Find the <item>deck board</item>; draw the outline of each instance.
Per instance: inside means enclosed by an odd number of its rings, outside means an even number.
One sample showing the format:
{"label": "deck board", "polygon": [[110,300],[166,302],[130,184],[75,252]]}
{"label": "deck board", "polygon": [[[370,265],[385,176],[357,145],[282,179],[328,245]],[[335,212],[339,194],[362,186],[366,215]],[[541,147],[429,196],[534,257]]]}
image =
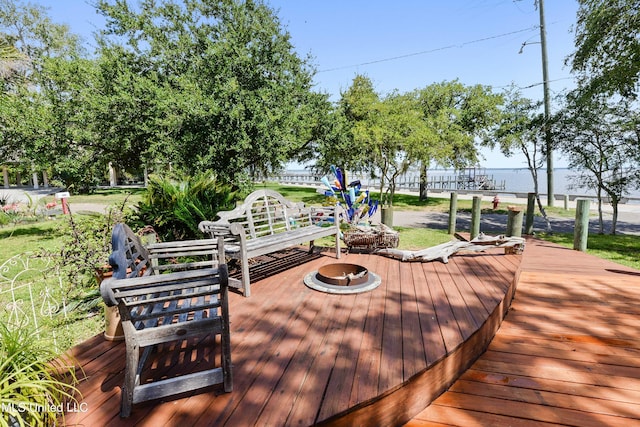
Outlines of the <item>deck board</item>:
{"label": "deck board", "polygon": [[[486,352],[442,395],[406,425],[412,427],[444,424],[453,426],[520,425],[630,426],[640,424],[640,344],[638,340],[640,296],[640,272],[586,254],[530,238],[523,254],[517,290],[511,309]],[[498,261],[504,266],[507,258]]]}
{"label": "deck board", "polygon": [[433,300],[432,292],[426,277],[426,273],[422,265],[418,263],[411,263],[411,269],[415,278],[414,281],[422,285],[415,287],[417,300],[417,307],[420,324],[420,328],[422,332],[422,343],[424,350],[427,367],[431,365],[445,356],[446,352],[446,348],[444,338],[440,331],[436,316],[435,306]]}
{"label": "deck board", "polygon": [[[67,414],[67,425],[151,426],[156,425],[236,426],[241,425],[305,426],[320,423],[335,425],[398,425],[416,415],[461,374],[488,345],[508,306],[522,255],[506,255],[500,249],[490,249],[484,254],[461,254],[451,258],[448,263],[405,263],[383,256],[351,253],[339,261],[361,264],[381,276],[382,284],[374,291],[352,295],[331,295],[306,288],[302,280],[306,274],[336,260],[332,254],[308,254],[300,249],[277,255],[266,265],[251,266],[257,272],[250,299],[234,293],[230,297],[230,320],[234,386],[233,392],[224,394],[218,386],[176,397],[134,405],[131,418],[119,419],[120,389],[124,366],[124,345],[96,337],[74,349],[77,362],[85,369],[86,379],[79,385],[89,412]],[[182,347],[178,356],[158,354],[148,374],[170,375],[203,367],[209,359],[220,359],[205,346],[210,337]]]}

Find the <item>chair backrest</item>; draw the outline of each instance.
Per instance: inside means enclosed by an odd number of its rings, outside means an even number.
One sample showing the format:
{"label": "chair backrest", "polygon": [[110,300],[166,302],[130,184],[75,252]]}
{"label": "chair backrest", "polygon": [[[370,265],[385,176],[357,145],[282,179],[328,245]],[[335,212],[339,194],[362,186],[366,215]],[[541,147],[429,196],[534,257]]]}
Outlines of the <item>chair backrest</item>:
{"label": "chair backrest", "polygon": [[220,253],[220,243],[218,238],[211,238],[209,239],[200,239],[180,241],[173,241],[147,244],[145,247],[149,254],[152,266],[155,274],[165,271],[179,271],[205,267],[209,268],[216,267],[221,263],[225,263],[224,253]]}
{"label": "chair backrest", "polygon": [[109,263],[113,269],[113,278],[118,279],[137,277],[151,274],[153,271],[150,264],[150,257],[148,252],[137,235],[124,223],[117,223],[114,227],[111,240],[113,251],[109,257]]}

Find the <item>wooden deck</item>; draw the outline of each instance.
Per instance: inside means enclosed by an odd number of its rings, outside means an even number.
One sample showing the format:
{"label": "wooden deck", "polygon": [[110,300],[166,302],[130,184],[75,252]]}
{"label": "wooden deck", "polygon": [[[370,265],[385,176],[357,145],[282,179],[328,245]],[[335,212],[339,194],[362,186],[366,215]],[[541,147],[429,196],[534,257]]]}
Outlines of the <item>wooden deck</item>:
{"label": "wooden deck", "polygon": [[[332,295],[308,289],[303,283],[303,276],[323,265],[337,262],[332,254],[309,254],[295,250],[262,266],[252,267],[252,296],[248,299],[234,293],[230,299],[232,358],[234,369],[234,391],[226,395],[216,388],[170,400],[135,404],[131,418],[119,419],[120,387],[123,379],[124,344],[107,342],[100,335],[75,348],[73,353],[87,378],[80,383],[82,411],[67,413],[66,425],[217,426],[271,426],[327,424],[336,425],[400,425],[414,417],[439,395],[485,351],[499,326],[513,294],[522,255],[504,255],[504,250],[492,249],[486,253],[454,256],[448,263],[404,263],[377,255],[349,254],[339,261],[361,264],[382,277],[382,285],[371,292],[353,295]],[[197,341],[190,347],[184,347],[178,357],[166,358],[160,352],[149,370],[153,375],[170,375],[178,370],[193,369],[215,357]]]}
{"label": "wooden deck", "polygon": [[528,241],[523,257],[517,292],[510,311],[488,349],[452,387],[425,410],[408,423],[408,427],[429,426],[534,426],[556,425],[591,426],[640,426],[640,272],[581,253],[540,241]]}

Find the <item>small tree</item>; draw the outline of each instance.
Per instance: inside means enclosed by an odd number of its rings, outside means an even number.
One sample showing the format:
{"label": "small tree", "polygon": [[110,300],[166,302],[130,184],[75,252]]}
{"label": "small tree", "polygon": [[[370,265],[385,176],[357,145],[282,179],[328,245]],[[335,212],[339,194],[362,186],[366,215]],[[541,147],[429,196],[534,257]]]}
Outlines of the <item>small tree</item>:
{"label": "small tree", "polygon": [[630,103],[614,100],[601,96],[585,99],[576,91],[567,96],[567,104],[559,114],[554,131],[560,143],[560,148],[569,160],[570,168],[578,173],[574,179],[578,186],[595,190],[597,195],[600,233],[604,233],[604,228],[602,206],[606,195],[613,209],[611,234],[615,234],[618,215],[618,206],[623,196],[631,190],[640,186],[640,118],[637,110],[633,110]]}
{"label": "small tree", "polygon": [[422,152],[420,157],[421,175],[421,184],[420,195],[421,199],[426,199],[427,169],[434,163],[447,167],[452,166],[458,169],[478,163],[478,151],[476,143],[487,139],[489,132],[498,120],[499,116],[498,106],[503,102],[502,95],[492,93],[491,88],[481,85],[467,86],[455,80],[435,83],[419,90],[417,96],[424,119],[430,131],[427,149]]}
{"label": "small tree", "polygon": [[372,152],[374,163],[380,171],[381,177],[380,192],[382,205],[392,206],[397,186],[397,179],[408,171],[411,166],[416,164],[422,159],[430,156],[432,136],[426,122],[423,119],[415,93],[401,94],[395,92],[385,98],[379,106],[378,124],[371,129]]}
{"label": "small tree", "polygon": [[547,231],[551,231],[551,225],[543,205],[540,200],[538,174],[539,169],[543,167],[545,160],[544,149],[546,145],[544,138],[544,116],[540,111],[541,103],[522,97],[518,90],[510,89],[505,95],[505,104],[502,110],[500,124],[494,131],[494,137],[504,155],[508,157],[518,152],[524,154],[533,181],[536,200],[538,207],[546,222]]}
{"label": "small tree", "polygon": [[[371,176],[380,178],[381,205],[391,206],[396,190],[397,178],[407,172],[410,167],[427,155],[432,138],[419,106],[416,92],[401,94],[395,91],[383,98],[375,91],[370,78],[358,74],[354,79],[350,88],[343,93],[339,105],[348,125],[342,127],[348,129],[351,138],[340,150],[345,156],[347,167],[368,172]],[[324,150],[323,157],[328,153],[335,157],[335,151]],[[341,164],[345,162],[335,162]]]}

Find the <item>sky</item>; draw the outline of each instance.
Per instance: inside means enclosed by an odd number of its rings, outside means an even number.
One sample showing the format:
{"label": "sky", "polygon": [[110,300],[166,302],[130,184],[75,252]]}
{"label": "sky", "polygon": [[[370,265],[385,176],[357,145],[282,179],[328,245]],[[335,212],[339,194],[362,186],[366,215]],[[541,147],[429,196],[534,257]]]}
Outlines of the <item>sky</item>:
{"label": "sky", "polygon": [[[275,11],[299,55],[310,55],[317,70],[315,78],[316,90],[328,93],[335,102],[348,87],[356,74],[364,74],[371,79],[377,92],[385,94],[395,90],[404,92],[422,88],[434,83],[458,79],[466,85],[483,84],[500,91],[513,84],[520,88],[524,96],[534,99],[543,99],[542,59],[539,28],[540,16],[533,0],[265,0]],[[564,61],[575,49],[572,28],[576,22],[577,0],[546,0],[544,4],[550,93],[551,97],[573,86],[573,79]],[[79,34],[91,45],[92,33],[103,26],[103,20],[86,0],[29,0],[49,8],[49,15],[54,22],[68,24],[72,32]],[[489,168],[527,167],[522,156],[506,158],[496,150],[483,150],[481,166]],[[565,167],[566,163],[555,155],[554,167]]]}

